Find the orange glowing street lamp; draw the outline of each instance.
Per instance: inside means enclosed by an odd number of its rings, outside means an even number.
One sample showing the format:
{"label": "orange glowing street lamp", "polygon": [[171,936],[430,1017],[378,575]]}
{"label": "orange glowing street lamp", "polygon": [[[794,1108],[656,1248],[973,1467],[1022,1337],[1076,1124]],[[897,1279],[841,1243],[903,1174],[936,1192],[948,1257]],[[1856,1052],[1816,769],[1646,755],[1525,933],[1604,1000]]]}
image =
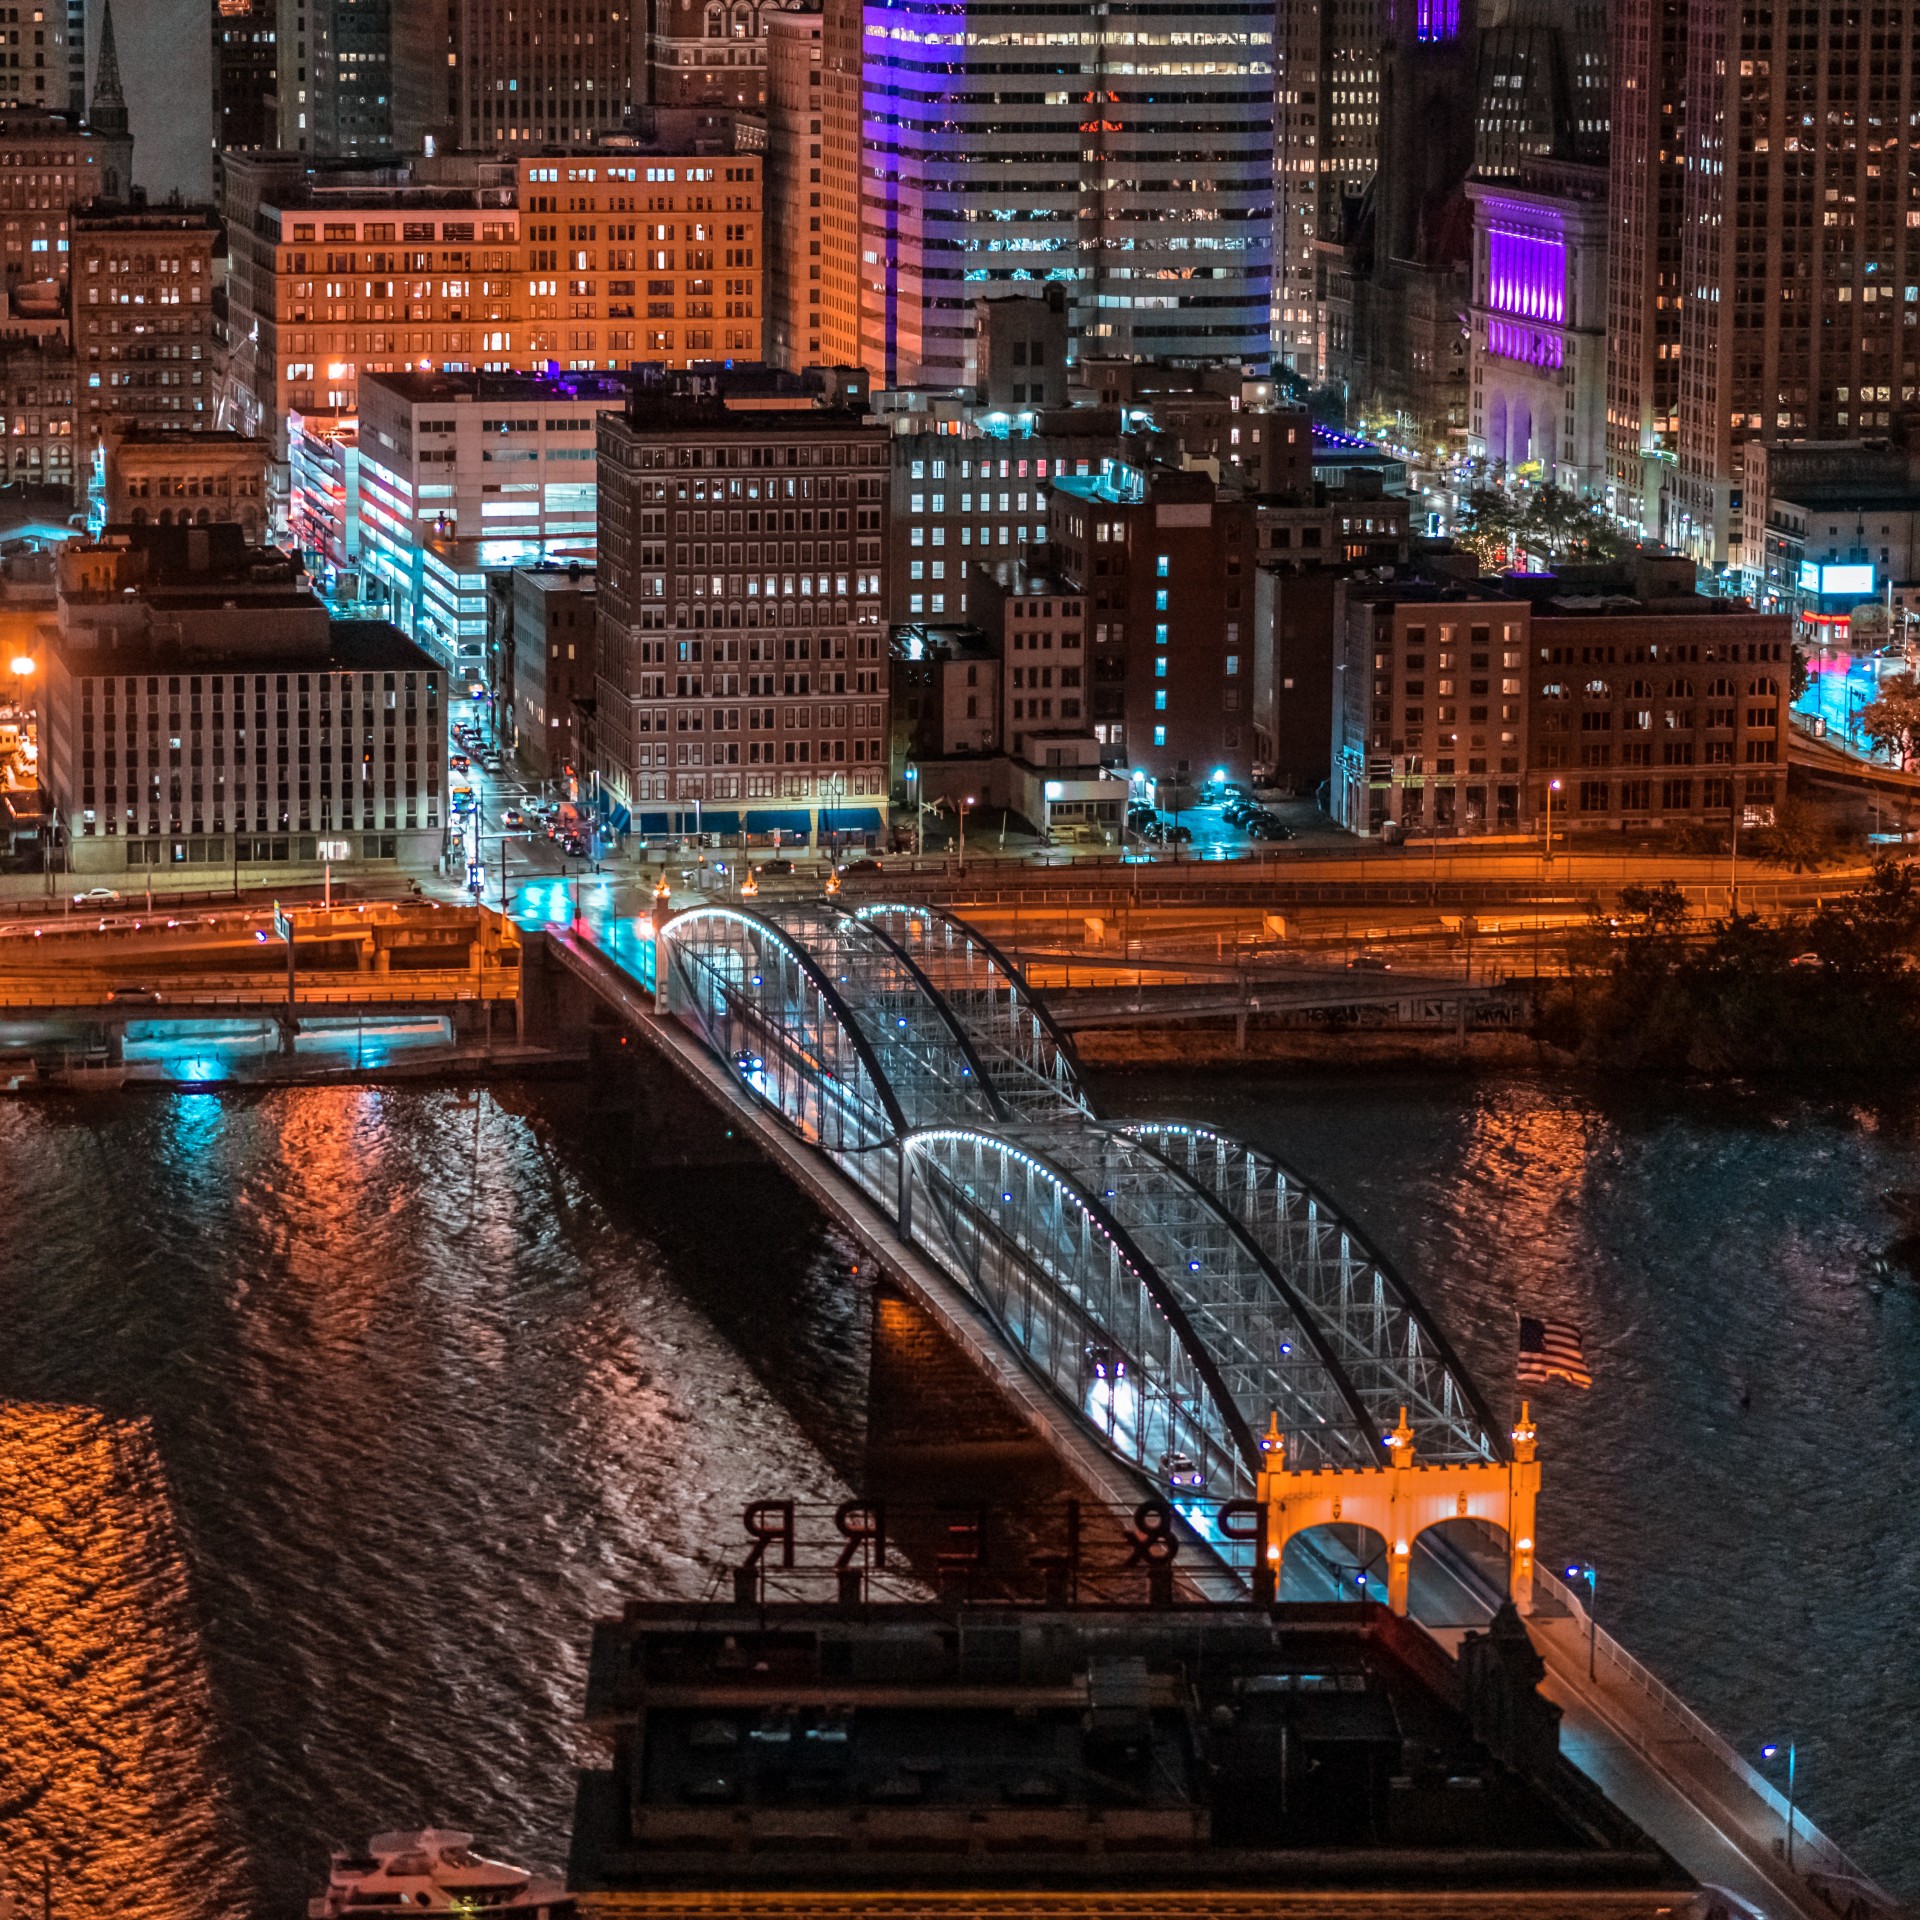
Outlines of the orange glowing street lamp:
{"label": "orange glowing street lamp", "polygon": [[30,678],[37,672],[37,664],[33,656],[25,654],[16,654],[10,661],[10,671],[17,678]]}

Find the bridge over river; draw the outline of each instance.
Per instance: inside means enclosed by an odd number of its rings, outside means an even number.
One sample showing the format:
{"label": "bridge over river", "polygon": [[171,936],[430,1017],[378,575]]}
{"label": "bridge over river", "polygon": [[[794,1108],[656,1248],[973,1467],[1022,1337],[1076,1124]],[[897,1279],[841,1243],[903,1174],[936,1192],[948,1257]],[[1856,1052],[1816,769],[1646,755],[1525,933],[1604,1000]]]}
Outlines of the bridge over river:
{"label": "bridge over river", "polygon": [[[1392,1598],[1445,1642],[1511,1595],[1529,1618],[1570,1757],[1699,1880],[1728,1887],[1766,1915],[1889,1915],[1894,1908],[1829,1840],[1796,1817],[1791,1869],[1785,1860],[1788,1809],[1777,1792],[1587,1617],[1574,1593],[1533,1564],[1528,1476],[1538,1483],[1531,1426],[1500,1420],[1419,1298],[1332,1200],[1265,1153],[1178,1119],[1117,1125],[1099,1117],[1065,1030],[1003,952],[951,913],[922,903],[697,904],[642,921],[568,922],[529,939],[528,967],[556,964],[709,1091],[983,1368],[1095,1497],[1118,1502],[1171,1492],[1195,1535],[1201,1590],[1221,1599],[1265,1592],[1250,1536],[1219,1523],[1223,1501],[1256,1509],[1276,1563],[1290,1531],[1268,1517],[1296,1504],[1303,1524],[1325,1515],[1412,1514],[1417,1503],[1389,1488],[1425,1489],[1416,1517],[1376,1520],[1393,1566]],[[1459,1514],[1511,1522],[1494,1562],[1440,1542],[1407,1574],[1414,1532],[1450,1512],[1456,1484]],[[1317,1564],[1303,1551],[1282,1567],[1288,1592],[1310,1591]]]}

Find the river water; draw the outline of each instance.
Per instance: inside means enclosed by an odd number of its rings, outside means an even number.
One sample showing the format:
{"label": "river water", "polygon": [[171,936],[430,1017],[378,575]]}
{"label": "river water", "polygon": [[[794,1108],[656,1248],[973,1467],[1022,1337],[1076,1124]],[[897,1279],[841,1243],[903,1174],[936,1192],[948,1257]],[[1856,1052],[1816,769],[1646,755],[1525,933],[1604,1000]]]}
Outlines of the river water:
{"label": "river water", "polygon": [[[748,1497],[844,1498],[863,1454],[866,1326],[850,1256],[769,1172],[632,1173],[577,1086],[494,1090],[328,1088],[0,1103],[0,1866],[37,1890],[44,1863],[62,1915],[297,1914],[332,1839],[428,1820],[471,1827],[514,1858],[562,1863],[577,1766],[595,1756],[577,1729],[590,1622],[635,1592],[698,1594]],[[1438,1308],[1498,1406],[1510,1392],[1514,1308],[1526,1304],[1583,1325],[1596,1387],[1540,1393],[1546,1553],[1597,1562],[1603,1618],[1738,1745],[1795,1737],[1811,1812],[1889,1884],[1919,1894],[1920,1668],[1911,1623],[1920,1545],[1907,1494],[1920,1441],[1920,1293],[1871,1266],[1891,1232],[1880,1190],[1920,1184],[1917,1115],[1745,1101],[1629,1106],[1544,1078],[1117,1076],[1105,1085],[1113,1109],[1209,1119],[1276,1151],[1337,1195]]]}

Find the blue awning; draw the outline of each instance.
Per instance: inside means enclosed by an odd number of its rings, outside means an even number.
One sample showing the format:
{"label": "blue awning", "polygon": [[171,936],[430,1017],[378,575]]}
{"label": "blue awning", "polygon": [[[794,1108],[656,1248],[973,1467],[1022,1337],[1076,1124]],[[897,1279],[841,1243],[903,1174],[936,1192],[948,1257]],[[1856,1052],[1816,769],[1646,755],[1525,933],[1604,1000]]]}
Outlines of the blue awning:
{"label": "blue awning", "polygon": [[746,815],[746,831],[753,833],[770,833],[776,831],[805,835],[810,831],[811,819],[809,812],[804,809],[750,809]]}
{"label": "blue awning", "polygon": [[870,807],[827,807],[823,805],[820,818],[822,832],[878,832],[881,822],[878,810]]}
{"label": "blue awning", "polygon": [[639,816],[639,829],[644,835],[663,834],[671,831],[672,823],[670,814],[664,812],[648,812]]}
{"label": "blue awning", "polygon": [[729,834],[739,832],[739,814],[737,810],[706,807],[699,815],[701,831]]}

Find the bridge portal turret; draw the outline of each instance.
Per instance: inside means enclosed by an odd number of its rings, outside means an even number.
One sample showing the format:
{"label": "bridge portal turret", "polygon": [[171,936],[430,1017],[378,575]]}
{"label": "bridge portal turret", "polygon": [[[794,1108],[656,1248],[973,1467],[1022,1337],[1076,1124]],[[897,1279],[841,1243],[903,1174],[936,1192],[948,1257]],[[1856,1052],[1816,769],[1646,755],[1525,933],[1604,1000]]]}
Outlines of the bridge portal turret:
{"label": "bridge portal turret", "polygon": [[1336,1524],[1359,1526],[1377,1533],[1386,1544],[1389,1607],[1398,1616],[1408,1613],[1412,1544],[1429,1528],[1457,1519],[1477,1520],[1498,1528],[1507,1539],[1510,1598],[1522,1615],[1532,1612],[1535,1522],[1540,1479],[1536,1428],[1525,1401],[1511,1433],[1510,1459],[1424,1463],[1416,1460],[1416,1437],[1403,1406],[1396,1428],[1384,1437],[1385,1463],[1360,1467],[1293,1467],[1276,1417],[1262,1441],[1258,1499],[1265,1517],[1264,1535],[1272,1586],[1276,1593],[1288,1542],[1313,1527]]}

